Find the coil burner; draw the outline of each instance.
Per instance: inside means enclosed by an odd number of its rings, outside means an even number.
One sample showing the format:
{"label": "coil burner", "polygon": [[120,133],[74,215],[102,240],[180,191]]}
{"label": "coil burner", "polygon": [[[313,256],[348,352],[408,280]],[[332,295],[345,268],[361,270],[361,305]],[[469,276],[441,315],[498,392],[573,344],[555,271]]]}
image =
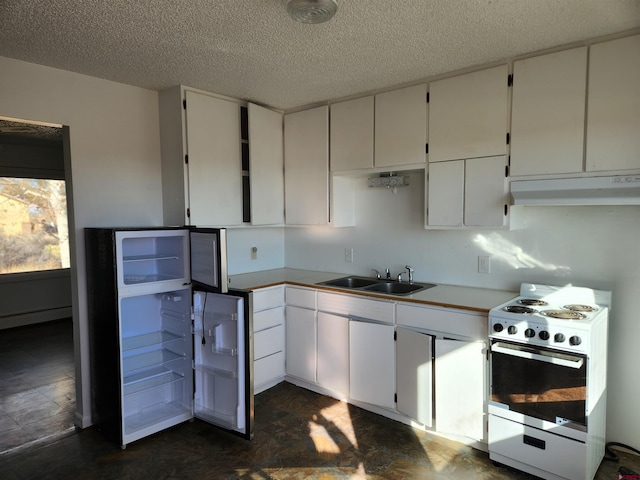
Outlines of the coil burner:
{"label": "coil burner", "polygon": [[545,306],[549,303],[545,301],[540,299],[524,298],[518,299],[518,303],[522,305],[533,306]]}
{"label": "coil burner", "polygon": [[520,305],[510,305],[503,307],[503,310],[510,313],[523,314],[532,314],[537,312],[537,310],[532,308]]}
{"label": "coil burner", "polygon": [[586,315],[577,311],[560,309],[562,310],[545,310],[540,312],[542,315],[553,318],[567,320],[578,320],[585,319]]}
{"label": "coil burner", "polygon": [[562,307],[565,309],[577,312],[594,312],[598,311],[598,308],[590,305],[578,304],[569,304]]}

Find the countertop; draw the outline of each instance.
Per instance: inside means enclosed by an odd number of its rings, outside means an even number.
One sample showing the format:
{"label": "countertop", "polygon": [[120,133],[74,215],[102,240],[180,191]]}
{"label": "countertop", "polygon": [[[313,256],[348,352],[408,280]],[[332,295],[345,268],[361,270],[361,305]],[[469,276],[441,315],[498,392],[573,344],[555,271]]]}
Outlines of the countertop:
{"label": "countertop", "polygon": [[252,290],[283,284],[295,285],[329,291],[354,294],[368,297],[395,301],[462,309],[486,313],[492,308],[508,301],[517,296],[518,292],[481,288],[439,284],[434,287],[408,295],[399,296],[319,285],[317,283],[347,276],[350,274],[341,273],[323,272],[283,268],[229,276],[229,288]]}

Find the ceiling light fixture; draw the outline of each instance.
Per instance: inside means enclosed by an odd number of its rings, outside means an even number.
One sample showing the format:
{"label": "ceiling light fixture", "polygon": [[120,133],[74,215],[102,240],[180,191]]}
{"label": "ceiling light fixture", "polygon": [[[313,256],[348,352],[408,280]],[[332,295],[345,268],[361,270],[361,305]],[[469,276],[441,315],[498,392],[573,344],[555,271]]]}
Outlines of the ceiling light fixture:
{"label": "ceiling light fixture", "polygon": [[331,19],[336,12],[338,7],[335,0],[288,0],[286,7],[287,11],[292,18],[300,22],[310,24],[316,24],[325,22]]}

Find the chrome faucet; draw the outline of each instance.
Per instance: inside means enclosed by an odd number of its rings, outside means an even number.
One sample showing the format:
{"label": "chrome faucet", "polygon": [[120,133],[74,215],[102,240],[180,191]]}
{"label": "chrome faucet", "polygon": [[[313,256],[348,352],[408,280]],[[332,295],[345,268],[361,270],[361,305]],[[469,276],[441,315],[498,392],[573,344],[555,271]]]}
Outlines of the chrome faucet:
{"label": "chrome faucet", "polygon": [[402,272],[398,274],[397,279],[398,283],[402,283],[402,277],[403,273]]}
{"label": "chrome faucet", "polygon": [[376,280],[377,279],[381,279],[381,275],[379,271],[375,269],[372,269],[372,272],[374,272]]}
{"label": "chrome faucet", "polygon": [[407,269],[408,273],[409,283],[411,284],[415,283],[414,282],[413,274],[414,270],[411,266],[407,265],[404,267]]}
{"label": "chrome faucet", "polygon": [[385,271],[386,275],[386,279],[390,280],[391,279],[391,275],[389,267],[388,269],[387,267]]}

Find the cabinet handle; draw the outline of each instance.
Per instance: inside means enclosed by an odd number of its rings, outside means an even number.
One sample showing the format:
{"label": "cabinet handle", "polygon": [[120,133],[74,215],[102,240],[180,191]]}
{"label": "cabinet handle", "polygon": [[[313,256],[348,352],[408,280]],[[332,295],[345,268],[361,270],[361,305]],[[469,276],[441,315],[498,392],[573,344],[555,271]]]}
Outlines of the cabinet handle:
{"label": "cabinet handle", "polygon": [[528,445],[544,450],[546,449],[546,442],[540,439],[526,435],[524,435],[523,438],[523,442]]}

